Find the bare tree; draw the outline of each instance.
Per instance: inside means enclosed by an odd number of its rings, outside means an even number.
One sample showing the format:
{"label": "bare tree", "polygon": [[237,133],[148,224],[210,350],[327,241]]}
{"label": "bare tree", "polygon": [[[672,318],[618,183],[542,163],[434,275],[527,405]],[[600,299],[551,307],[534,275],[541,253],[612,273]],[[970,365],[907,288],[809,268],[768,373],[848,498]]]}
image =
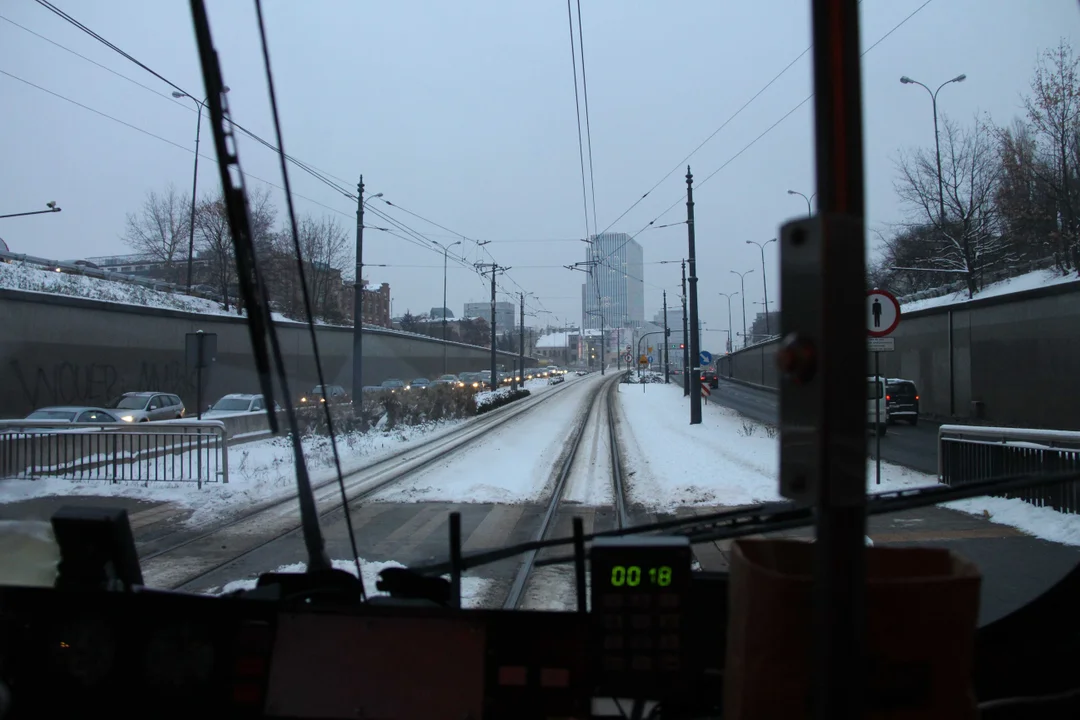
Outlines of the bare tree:
{"label": "bare tree", "polygon": [[945,218],[939,215],[937,167],[934,152],[922,149],[902,154],[898,165],[900,174],[895,190],[907,206],[913,224],[931,226],[936,230],[937,240],[929,242],[920,259],[927,269],[955,271],[966,282],[969,298],[977,292],[982,274],[993,265],[1010,259],[1008,241],[998,233],[994,199],[1002,171],[990,127],[976,116],[973,128],[963,129],[948,118],[942,120],[941,170],[944,192]]}
{"label": "bare tree", "polygon": [[[344,228],[332,218],[324,217],[317,219],[305,214],[297,222],[297,237],[308,290],[314,316],[329,321],[339,321],[343,319],[342,305],[344,289],[342,271],[351,261],[349,237]],[[302,288],[299,278],[295,249],[291,233],[284,229],[277,237],[275,249],[279,295],[278,299],[283,311],[288,315],[298,318],[303,312]]]}
{"label": "bare tree", "polygon": [[1057,48],[1045,51],[1037,63],[1031,86],[1032,94],[1024,99],[1024,104],[1034,139],[1032,152],[1036,162],[1031,165],[1031,171],[1038,179],[1045,183],[1056,202],[1056,232],[1054,237],[1059,264],[1065,270],[1080,236],[1080,178],[1077,173],[1080,160],[1080,58],[1076,57],[1071,46],[1065,39],[1061,39]]}
{"label": "bare tree", "polygon": [[150,259],[164,263],[167,269],[171,269],[174,263],[187,254],[182,251],[189,241],[190,197],[179,193],[171,183],[162,193],[149,191],[139,212],[127,214],[124,240],[133,250]]}
{"label": "bare tree", "polygon": [[[236,282],[235,254],[226,205],[219,192],[219,194],[205,197],[198,203],[195,222],[197,243],[200,251],[199,256],[205,260],[211,281],[220,291],[225,311],[230,307],[230,296],[235,295],[233,288]],[[274,261],[267,255],[272,251],[276,210],[271,201],[269,192],[256,190],[248,193],[249,219],[260,270],[265,270],[265,266]],[[270,276],[264,273],[268,283]]]}

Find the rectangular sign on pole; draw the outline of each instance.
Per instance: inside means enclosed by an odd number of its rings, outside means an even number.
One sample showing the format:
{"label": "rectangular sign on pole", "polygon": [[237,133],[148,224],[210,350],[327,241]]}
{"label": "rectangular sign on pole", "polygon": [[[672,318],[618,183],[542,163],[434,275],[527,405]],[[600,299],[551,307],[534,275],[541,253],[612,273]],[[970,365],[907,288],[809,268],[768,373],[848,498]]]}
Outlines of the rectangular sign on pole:
{"label": "rectangular sign on pole", "polygon": [[873,352],[892,352],[895,348],[895,339],[891,337],[879,337],[881,338],[870,337],[868,340],[868,351]]}

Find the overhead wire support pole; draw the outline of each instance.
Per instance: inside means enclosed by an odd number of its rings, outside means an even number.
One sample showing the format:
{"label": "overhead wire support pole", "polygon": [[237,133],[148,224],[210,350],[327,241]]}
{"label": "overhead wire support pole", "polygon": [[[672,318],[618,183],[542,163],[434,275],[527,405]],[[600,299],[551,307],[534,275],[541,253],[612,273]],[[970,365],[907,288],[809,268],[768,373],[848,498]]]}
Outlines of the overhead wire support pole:
{"label": "overhead wire support pole", "polygon": [[686,263],[683,259],[682,264],[682,347],[684,397],[690,394],[689,367],[688,319],[687,316],[687,290]]}
{"label": "overhead wire support pole", "polygon": [[663,292],[663,309],[664,331],[664,346],[663,350],[664,376],[664,383],[669,384],[669,344],[670,331],[668,328],[667,305],[666,298],[666,289]]}
{"label": "overhead wire support pole", "polygon": [[491,276],[491,313],[490,320],[491,324],[490,373],[490,380],[493,390],[498,388],[498,380],[496,363],[497,353],[496,301],[496,278],[499,272],[504,272],[511,268],[502,266],[495,263],[477,263],[476,266],[483,275],[486,268],[490,268]]}
{"label": "overhead wire support pole", "polygon": [[686,175],[687,195],[688,262],[689,266],[689,314],[690,334],[688,351],[694,374],[694,383],[690,387],[690,425],[700,424],[702,420],[701,409],[701,394],[693,387],[699,380],[700,340],[697,289],[696,259],[693,188],[693,177],[688,165]]}

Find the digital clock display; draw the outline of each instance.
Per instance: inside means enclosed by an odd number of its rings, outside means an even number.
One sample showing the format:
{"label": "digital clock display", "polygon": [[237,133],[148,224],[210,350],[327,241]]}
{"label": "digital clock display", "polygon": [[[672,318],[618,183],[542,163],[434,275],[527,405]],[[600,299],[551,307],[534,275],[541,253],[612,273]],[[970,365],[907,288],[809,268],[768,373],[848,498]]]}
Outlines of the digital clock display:
{"label": "digital clock display", "polygon": [[590,551],[592,652],[598,687],[605,694],[621,697],[638,697],[640,693],[652,693],[651,697],[677,696],[685,689],[689,624],[684,614],[689,608],[692,555],[687,537],[626,536],[595,539]]}
{"label": "digital clock display", "polygon": [[650,564],[646,565],[636,564],[627,565],[617,564],[612,566],[608,579],[611,588],[666,588],[672,585],[674,569],[670,564]]}

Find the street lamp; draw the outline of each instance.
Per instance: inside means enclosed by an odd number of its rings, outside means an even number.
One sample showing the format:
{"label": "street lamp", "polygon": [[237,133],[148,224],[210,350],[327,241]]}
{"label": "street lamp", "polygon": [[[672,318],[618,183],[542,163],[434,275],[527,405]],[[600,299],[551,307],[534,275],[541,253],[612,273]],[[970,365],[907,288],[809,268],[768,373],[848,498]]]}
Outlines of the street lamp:
{"label": "street lamp", "polygon": [[731,269],[730,272],[739,276],[740,278],[740,284],[742,299],[742,309],[743,331],[744,347],[746,346],[747,338],[746,318],[745,307],[745,294],[744,279],[745,275],[753,272],[753,269],[740,273]]}
{"label": "street lamp", "polygon": [[353,312],[354,316],[353,339],[353,403],[359,402],[363,390],[362,379],[362,341],[363,307],[362,271],[363,263],[363,222],[364,208],[371,200],[382,197],[383,193],[376,194],[364,199],[363,188],[364,188],[362,175],[358,184],[357,223],[356,236],[354,280],[354,305]]}
{"label": "street lamp", "polygon": [[899,81],[904,84],[915,84],[924,88],[931,96],[934,122],[936,157],[939,191],[939,204],[940,222],[944,223],[945,213],[943,195],[943,185],[940,150],[936,98],[941,89],[948,84],[963,82],[966,78],[966,74],[961,74],[943,83],[936,90],[932,91],[926,85],[907,76],[902,76]]}
{"label": "street lamp", "polygon": [[[197,128],[194,163],[192,193],[189,226],[189,250],[187,262],[187,289],[190,293],[192,285],[193,253],[193,247],[195,223],[198,164],[202,112],[206,102],[206,98],[201,101],[183,92],[174,91],[170,94],[175,98],[180,99],[186,97],[193,100],[197,107]],[[229,93],[229,87],[223,86],[222,93]]]}
{"label": "street lamp", "polygon": [[453,246],[463,244],[460,240],[445,246],[435,241],[431,241],[432,244],[442,249],[444,254],[444,285],[442,315],[443,343],[443,375],[447,374],[447,349],[446,345],[447,339],[447,322],[446,313],[447,309],[446,305],[447,299],[447,264],[448,250]]}
{"label": "street lamp", "polygon": [[770,243],[776,242],[776,238],[772,238],[764,243],[760,243],[755,241],[747,240],[745,244],[753,244],[758,246],[761,253],[761,257],[763,273],[763,283],[765,308],[766,330],[767,335],[771,337],[771,330],[769,326],[769,321],[768,300],[767,291],[766,272],[764,254],[764,246]]}
{"label": "street lamp", "polygon": [[811,200],[816,196],[816,192],[812,194],[808,197],[804,193],[797,191],[788,189],[786,194],[793,195],[798,195],[802,197],[807,202],[808,210],[808,217],[812,217],[812,211]]}
{"label": "street lamp", "polygon": [[728,315],[728,346],[727,350],[729,353],[733,350],[732,333],[731,310],[730,301],[733,296],[739,295],[739,292],[729,293],[718,292],[719,296],[723,296],[727,299]]}
{"label": "street lamp", "polygon": [[10,214],[0,215],[0,219],[23,216],[61,212],[61,208],[57,206],[55,201],[51,201],[46,204],[48,209],[44,210]]}

